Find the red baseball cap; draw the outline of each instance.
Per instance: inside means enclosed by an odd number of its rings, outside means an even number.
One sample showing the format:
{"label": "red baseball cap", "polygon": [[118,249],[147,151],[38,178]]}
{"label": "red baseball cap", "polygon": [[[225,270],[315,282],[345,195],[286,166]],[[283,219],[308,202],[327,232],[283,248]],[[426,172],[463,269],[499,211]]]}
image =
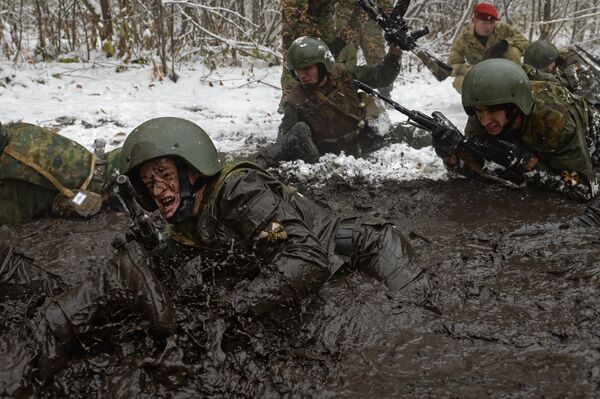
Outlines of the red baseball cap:
{"label": "red baseball cap", "polygon": [[493,5],[489,3],[480,3],[474,6],[474,14],[475,18],[482,20],[488,21],[493,20],[499,20],[498,13],[497,9]]}

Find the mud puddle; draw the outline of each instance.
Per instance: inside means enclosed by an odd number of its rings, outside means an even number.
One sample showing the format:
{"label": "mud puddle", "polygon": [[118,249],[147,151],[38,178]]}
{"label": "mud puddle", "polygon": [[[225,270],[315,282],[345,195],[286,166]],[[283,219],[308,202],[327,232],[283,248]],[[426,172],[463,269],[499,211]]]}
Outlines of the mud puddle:
{"label": "mud puddle", "polygon": [[[319,296],[294,309],[276,312],[261,320],[232,317],[228,304],[211,304],[208,300],[227,280],[227,270],[250,270],[258,265],[255,259],[237,256],[212,260],[218,267],[214,276],[203,281],[172,279],[168,272],[161,274],[176,304],[178,325],[177,337],[165,343],[145,333],[146,322],[136,314],[122,320],[109,342],[85,342],[78,354],[44,386],[41,397],[237,397],[458,397],[462,398],[563,397],[597,397],[600,392],[598,289],[600,271],[598,230],[555,232],[542,236],[510,238],[505,234],[524,224],[566,218],[580,213],[584,206],[541,191],[520,192],[467,181],[390,183],[375,188],[358,182],[353,185],[333,180],[323,187],[300,186],[300,190],[342,214],[359,213],[392,219],[404,231],[410,233],[421,262],[435,274],[435,287],[427,298],[404,297],[388,292],[376,281],[348,270],[324,286]],[[124,214],[105,213],[90,221],[41,220],[17,227],[0,227],[0,239],[15,246],[73,286],[114,253],[109,244],[116,233],[127,227]],[[3,304],[3,320],[26,309],[22,306]]]}

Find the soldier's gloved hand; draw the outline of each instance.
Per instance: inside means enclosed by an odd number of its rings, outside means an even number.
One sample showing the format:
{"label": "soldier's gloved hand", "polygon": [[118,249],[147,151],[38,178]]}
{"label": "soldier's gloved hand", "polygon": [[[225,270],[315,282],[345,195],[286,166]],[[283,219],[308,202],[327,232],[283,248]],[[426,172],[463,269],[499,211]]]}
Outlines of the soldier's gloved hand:
{"label": "soldier's gloved hand", "polygon": [[448,158],[454,155],[459,145],[464,139],[463,135],[457,130],[444,126],[440,126],[432,131],[432,144],[437,155],[442,158]]}
{"label": "soldier's gloved hand", "polygon": [[405,38],[394,34],[386,33],[384,36],[387,42],[390,46],[395,46],[399,47],[402,51],[409,51],[415,48],[416,44],[414,41],[407,37]]}
{"label": "soldier's gloved hand", "polygon": [[341,38],[337,37],[329,43],[328,42],[328,46],[333,56],[337,59],[338,56],[342,50],[343,50],[347,43]]}
{"label": "soldier's gloved hand", "polygon": [[487,159],[504,167],[510,169],[519,170],[531,170],[537,162],[537,159],[531,151],[521,144],[505,140],[494,138],[492,138],[485,141],[484,146],[485,154]]}
{"label": "soldier's gloved hand", "polygon": [[507,39],[506,41],[505,39],[500,41],[493,46],[489,49],[489,57],[492,58],[502,58],[502,57],[507,50],[509,45]]}

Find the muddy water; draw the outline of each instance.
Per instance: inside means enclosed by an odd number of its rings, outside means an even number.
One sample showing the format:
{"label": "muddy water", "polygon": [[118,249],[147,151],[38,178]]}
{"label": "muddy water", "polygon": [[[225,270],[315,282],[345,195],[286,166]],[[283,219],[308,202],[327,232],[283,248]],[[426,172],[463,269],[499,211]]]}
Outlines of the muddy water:
{"label": "muddy water", "polygon": [[[206,306],[214,293],[231,283],[223,270],[246,270],[257,266],[256,259],[232,255],[204,261],[218,266],[202,280],[173,276],[173,270],[158,270],[172,295],[177,309],[178,333],[168,343],[146,334],[147,323],[137,314],[120,321],[119,333],[107,342],[86,341],[66,368],[57,373],[43,389],[41,396],[158,397],[238,396],[291,397],[509,397],[598,397],[600,392],[598,288],[600,271],[598,230],[555,232],[541,236],[510,238],[505,234],[526,223],[561,219],[580,213],[584,206],[544,192],[519,192],[475,182],[415,182],[371,187],[358,183],[351,185],[335,180],[320,188],[305,186],[301,190],[343,214],[359,212],[394,220],[403,231],[410,231],[421,262],[434,273],[435,289],[426,297],[405,297],[387,292],[378,282],[353,271],[346,271],[323,287],[320,295],[295,308],[269,315],[261,321],[232,316],[227,304]],[[127,226],[124,215],[105,213],[90,222],[42,220],[14,228],[0,228],[0,238],[18,247],[73,286],[113,253],[109,245],[115,233]],[[23,308],[3,307],[4,317]]]}

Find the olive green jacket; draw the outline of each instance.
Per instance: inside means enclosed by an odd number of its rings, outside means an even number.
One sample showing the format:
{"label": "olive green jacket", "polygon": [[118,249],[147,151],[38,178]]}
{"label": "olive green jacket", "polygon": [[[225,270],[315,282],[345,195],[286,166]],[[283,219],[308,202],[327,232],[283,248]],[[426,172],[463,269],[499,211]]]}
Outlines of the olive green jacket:
{"label": "olive green jacket", "polygon": [[487,42],[484,46],[476,36],[472,24],[468,25],[455,40],[451,48],[447,63],[453,67],[453,71],[452,76],[461,76],[466,74],[471,66],[475,65],[489,57],[489,53],[494,46],[499,42],[506,39],[510,47],[517,48],[521,54],[529,44],[529,41],[518,31],[510,25],[499,21],[497,21],[494,30],[488,38]]}

